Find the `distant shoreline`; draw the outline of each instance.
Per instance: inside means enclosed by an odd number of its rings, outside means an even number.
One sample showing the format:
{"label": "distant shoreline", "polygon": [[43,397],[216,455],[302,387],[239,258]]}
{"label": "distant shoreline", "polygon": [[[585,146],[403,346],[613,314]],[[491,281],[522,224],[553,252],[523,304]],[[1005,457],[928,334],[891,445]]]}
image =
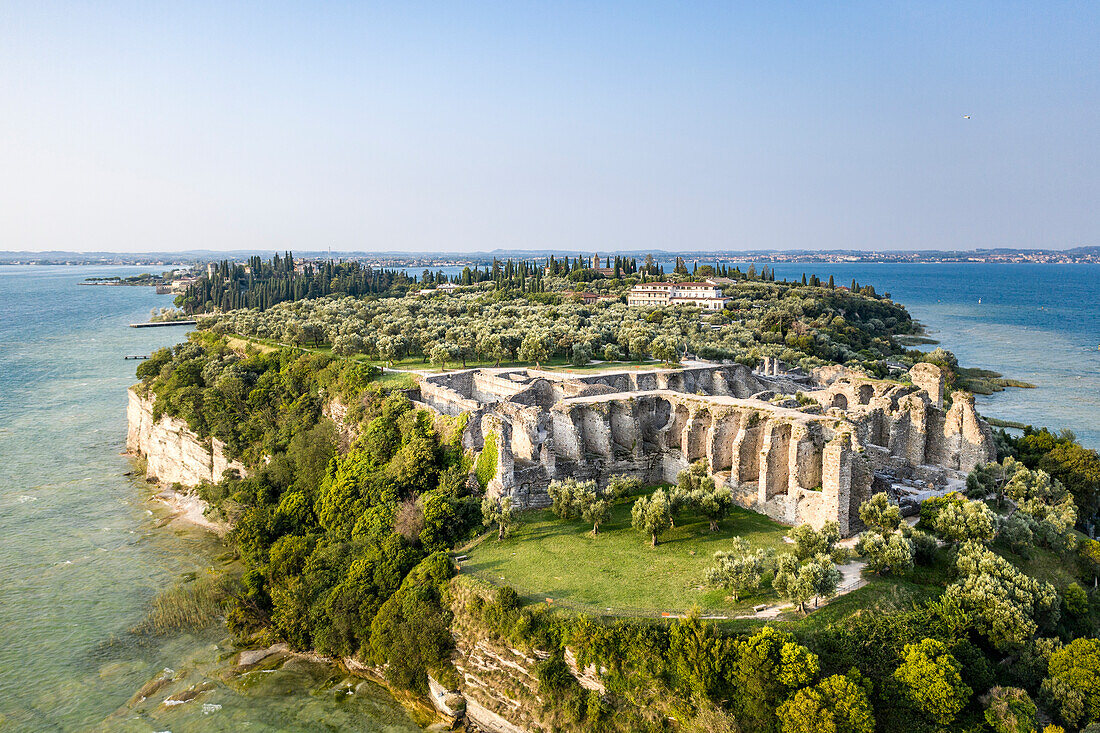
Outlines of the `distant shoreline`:
{"label": "distant shoreline", "polygon": [[[643,257],[648,254],[659,260],[671,260],[678,257],[688,261],[736,263],[743,262],[807,264],[938,264],[961,263],[1045,264],[1100,264],[1100,245],[1060,250],[1001,249],[900,251],[892,252],[848,250],[844,251],[778,250],[735,251],[729,250],[673,252],[658,250],[600,250],[600,255]],[[35,266],[128,266],[175,267],[225,259],[236,261],[256,255],[270,255],[267,251],[240,250],[223,252],[200,251],[167,253],[0,252],[0,264]],[[564,248],[559,250],[503,250],[487,252],[426,254],[402,252],[330,252],[301,250],[294,252],[296,259],[358,261],[381,267],[448,267],[483,265],[497,259],[540,260],[550,256],[592,256],[592,252]]]}

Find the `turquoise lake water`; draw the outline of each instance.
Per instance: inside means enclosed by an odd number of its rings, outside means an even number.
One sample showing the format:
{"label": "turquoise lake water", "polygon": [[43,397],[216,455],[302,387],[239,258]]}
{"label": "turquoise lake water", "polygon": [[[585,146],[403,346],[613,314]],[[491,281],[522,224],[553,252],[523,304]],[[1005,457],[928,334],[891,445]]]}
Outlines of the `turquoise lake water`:
{"label": "turquoise lake water", "polygon": [[[209,533],[174,524],[157,527],[167,512],[150,498],[149,485],[124,475],[132,467],[124,456],[126,387],[133,383],[136,362],[122,360],[125,354],[142,354],[183,339],[185,328],[129,329],[125,324],[146,319],[151,308],[170,305],[170,296],[156,296],[151,288],[78,286],[86,276],[140,273],[140,268],[2,266],[0,274],[0,552],[0,730],[269,731],[341,730],[402,732],[419,730],[384,691],[347,697],[309,688],[238,694],[223,684],[194,703],[163,711],[129,711],[124,704],[141,685],[166,667],[200,677],[213,667],[227,640],[219,633],[146,638],[130,633],[155,595],[185,573],[204,570],[224,548]],[[1085,445],[1100,449],[1100,265],[918,265],[854,264],[850,265],[776,265],[777,277],[800,278],[805,271],[846,284],[853,278],[892,294],[966,365],[989,368],[1038,385],[1035,390],[1011,390],[978,400],[986,415],[1074,430]]]}
{"label": "turquoise lake water", "polygon": [[127,323],[146,320],[152,307],[170,306],[170,296],[158,296],[148,287],[78,286],[84,276],[139,273],[136,268],[0,267],[0,530],[0,731],[314,731],[318,730],[410,732],[420,730],[380,687],[364,695],[344,696],[323,688],[259,686],[242,695],[223,684],[193,702],[169,708],[128,709],[125,702],[146,682],[167,667],[196,683],[217,666],[217,657],[227,649],[223,631],[147,638],[129,631],[144,618],[149,600],[187,572],[203,572],[225,548],[210,533],[174,523],[158,527],[167,514],[145,482],[124,476],[132,467],[124,455],[126,388],[134,382],[135,361],[123,361],[124,354],[143,354],[183,339],[186,328],[129,329]]}

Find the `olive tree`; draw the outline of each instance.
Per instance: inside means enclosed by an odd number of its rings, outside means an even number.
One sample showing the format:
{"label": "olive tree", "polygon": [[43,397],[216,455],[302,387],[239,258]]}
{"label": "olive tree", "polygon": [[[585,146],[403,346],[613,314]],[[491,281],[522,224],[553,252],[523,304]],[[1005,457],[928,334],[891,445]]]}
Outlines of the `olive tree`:
{"label": "olive tree", "polygon": [[702,515],[708,519],[710,532],[717,532],[719,528],[719,522],[730,514],[733,506],[732,496],[728,488],[712,488],[711,490],[699,489],[691,493],[690,498],[691,505]]}
{"label": "olive tree", "polygon": [[875,494],[869,499],[861,504],[859,511],[860,520],[870,529],[883,533],[894,531],[902,524],[902,518],[900,508],[891,502],[885,492],[880,492]]}
{"label": "olive tree", "polygon": [[778,556],[776,563],[776,573],[772,585],[778,593],[797,605],[799,611],[805,612],[805,603],[815,595],[826,598],[832,596],[836,591],[842,576],[839,570],[828,555],[824,554],[817,555],[804,564],[799,565],[796,557],[789,553]]}
{"label": "olive tree", "polygon": [[430,359],[432,363],[440,367],[441,370],[445,370],[446,364],[454,358],[455,349],[452,344],[442,343],[437,343],[430,349]]}
{"label": "olive tree", "polygon": [[665,533],[671,527],[671,519],[670,508],[667,493],[662,489],[657,489],[652,495],[640,497],[636,500],[632,509],[632,526],[636,529],[643,532],[651,537],[651,544],[653,548],[657,546],[660,535]]}
{"label": "olive tree", "polygon": [[506,497],[499,498],[485,497],[482,502],[481,506],[484,523],[488,526],[496,524],[498,528],[498,540],[502,540],[510,533],[513,523],[513,513],[511,499]]}
{"label": "olive tree", "polygon": [[550,338],[546,333],[531,332],[524,337],[519,348],[519,357],[521,361],[532,362],[538,367],[551,356]]}
{"label": "olive tree", "polygon": [[580,482],[571,477],[550,482],[548,492],[552,502],[551,509],[560,519],[571,520],[581,517],[582,495],[590,493],[596,494],[596,482],[592,480]]}
{"label": "olive tree", "polygon": [[915,552],[914,543],[899,532],[884,534],[876,532],[863,532],[858,539],[855,548],[857,553],[865,559],[868,569],[880,575],[896,574],[900,575],[912,570]]}
{"label": "olive tree", "polygon": [[933,519],[932,526],[943,538],[956,544],[969,541],[988,543],[995,537],[996,517],[984,502],[968,500],[958,495],[951,495],[945,498],[954,500],[944,502]]}
{"label": "olive tree", "polygon": [[735,548],[729,551],[719,551],[714,554],[715,564],[706,570],[705,578],[708,584],[729,590],[735,602],[742,593],[758,590],[765,575],[772,563],[773,553],[760,548],[750,554],[747,541],[740,537],[734,539]]}
{"label": "olive tree", "polygon": [[819,554],[831,554],[840,538],[839,526],[836,521],[826,521],[818,531],[808,524],[802,524],[795,527],[790,531],[789,536],[794,542],[794,553],[799,560],[805,560]]}
{"label": "olive tree", "polygon": [[666,335],[661,335],[654,339],[650,345],[650,353],[656,358],[664,362],[666,366],[670,365],[679,360],[680,352],[680,345],[673,337]]}

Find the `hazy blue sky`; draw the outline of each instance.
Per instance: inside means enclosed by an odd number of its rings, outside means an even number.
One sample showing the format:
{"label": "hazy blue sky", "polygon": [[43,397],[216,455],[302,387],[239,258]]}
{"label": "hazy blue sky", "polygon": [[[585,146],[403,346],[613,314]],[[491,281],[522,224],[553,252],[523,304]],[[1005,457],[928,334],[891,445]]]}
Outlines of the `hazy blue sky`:
{"label": "hazy blue sky", "polygon": [[1068,247],[1100,241],[1100,2],[667,2],[230,3],[5,2],[0,2],[0,249],[150,250],[263,248],[446,251],[504,248],[637,249]]}

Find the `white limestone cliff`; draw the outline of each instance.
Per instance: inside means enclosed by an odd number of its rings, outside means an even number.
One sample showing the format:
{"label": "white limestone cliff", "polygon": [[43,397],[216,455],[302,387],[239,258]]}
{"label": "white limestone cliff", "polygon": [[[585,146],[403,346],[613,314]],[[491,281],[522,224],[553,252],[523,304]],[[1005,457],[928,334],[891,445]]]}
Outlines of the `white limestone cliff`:
{"label": "white limestone cliff", "polygon": [[154,419],[153,400],[144,397],[132,388],[128,392],[127,421],[127,450],[145,459],[147,477],[164,484],[180,484],[185,487],[193,487],[204,481],[214,483],[221,480],[225,469],[236,469],[242,476],[246,475],[245,467],[239,462],[226,458],[223,442],[215,438],[203,439],[189,429],[185,421],[165,415],[158,420]]}

